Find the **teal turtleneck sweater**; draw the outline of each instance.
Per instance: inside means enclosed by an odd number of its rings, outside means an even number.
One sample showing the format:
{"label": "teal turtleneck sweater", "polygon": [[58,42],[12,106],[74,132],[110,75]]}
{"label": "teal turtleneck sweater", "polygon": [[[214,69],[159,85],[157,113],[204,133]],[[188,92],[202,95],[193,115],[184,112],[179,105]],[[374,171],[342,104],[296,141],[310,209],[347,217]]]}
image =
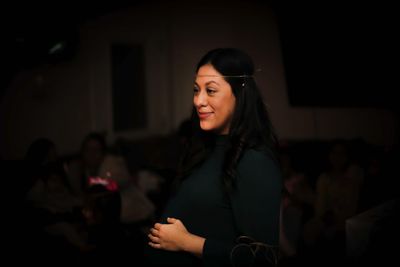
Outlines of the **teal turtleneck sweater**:
{"label": "teal turtleneck sweater", "polygon": [[282,180],[280,171],[276,163],[267,151],[250,149],[245,151],[237,167],[237,177],[235,190],[228,196],[224,191],[221,179],[222,171],[222,165],[225,154],[227,140],[225,136],[219,136],[213,151],[206,160],[183,181],[176,195],[172,197],[166,208],[161,223],[166,223],[166,217],[173,217],[181,220],[189,232],[205,238],[202,260],[188,253],[163,251],[150,248],[146,253],[152,265],[175,266],[183,265],[190,266],[230,266],[231,251],[235,244],[235,240],[241,235],[246,235],[258,241],[278,247],[279,237],[279,220]]}

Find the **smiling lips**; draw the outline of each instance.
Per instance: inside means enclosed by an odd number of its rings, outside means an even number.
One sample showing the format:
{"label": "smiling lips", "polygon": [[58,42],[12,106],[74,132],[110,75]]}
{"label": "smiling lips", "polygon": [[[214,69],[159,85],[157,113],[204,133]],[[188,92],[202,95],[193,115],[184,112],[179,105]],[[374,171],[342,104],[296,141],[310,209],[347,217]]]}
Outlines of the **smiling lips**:
{"label": "smiling lips", "polygon": [[214,113],[212,112],[198,112],[198,115],[201,120],[204,119],[205,119],[212,115]]}

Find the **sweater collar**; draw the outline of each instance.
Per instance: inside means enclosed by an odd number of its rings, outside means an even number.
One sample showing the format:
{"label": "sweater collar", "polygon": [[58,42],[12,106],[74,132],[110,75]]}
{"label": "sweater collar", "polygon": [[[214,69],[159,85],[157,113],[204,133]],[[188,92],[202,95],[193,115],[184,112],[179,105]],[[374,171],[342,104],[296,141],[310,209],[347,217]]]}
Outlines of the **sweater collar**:
{"label": "sweater collar", "polygon": [[227,144],[229,141],[229,136],[227,135],[217,135],[215,141],[216,146],[223,146],[227,145]]}

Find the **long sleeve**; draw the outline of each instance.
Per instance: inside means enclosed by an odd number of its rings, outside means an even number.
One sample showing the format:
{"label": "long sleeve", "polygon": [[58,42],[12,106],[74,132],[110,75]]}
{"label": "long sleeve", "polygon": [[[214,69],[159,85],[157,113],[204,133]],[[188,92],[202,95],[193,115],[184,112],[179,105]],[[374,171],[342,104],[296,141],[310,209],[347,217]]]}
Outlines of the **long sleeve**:
{"label": "long sleeve", "polygon": [[[277,165],[266,153],[253,150],[248,150],[241,160],[238,167],[238,174],[236,188],[231,196],[231,206],[234,224],[239,236],[242,235],[250,237],[254,240],[273,246],[278,246],[279,240],[279,220],[282,182],[281,174]],[[206,266],[220,266],[228,265],[230,261],[230,253],[234,244],[213,239],[207,239],[203,249],[203,258]]]}

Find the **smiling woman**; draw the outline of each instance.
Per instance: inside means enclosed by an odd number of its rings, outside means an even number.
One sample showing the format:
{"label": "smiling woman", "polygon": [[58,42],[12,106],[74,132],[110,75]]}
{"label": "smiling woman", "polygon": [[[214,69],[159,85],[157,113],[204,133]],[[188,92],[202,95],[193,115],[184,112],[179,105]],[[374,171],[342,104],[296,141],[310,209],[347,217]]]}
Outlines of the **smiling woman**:
{"label": "smiling woman", "polygon": [[[276,262],[274,252],[278,244],[280,200],[281,196],[281,174],[275,153],[276,138],[266,109],[253,76],[254,68],[251,58],[245,52],[232,48],[220,48],[208,52],[200,61],[196,69],[194,88],[192,120],[192,135],[182,156],[178,174],[176,192],[168,204],[160,221],[153,226],[149,233],[149,247],[146,253],[150,266],[253,266],[254,261],[268,262],[273,266]],[[268,249],[267,253],[256,254],[254,245],[259,246],[258,252]],[[251,244],[242,244],[240,240],[251,240]]]}
{"label": "smiling woman", "polygon": [[193,101],[200,121],[200,127],[206,131],[213,131],[218,134],[228,134],[231,120],[235,105],[235,98],[230,85],[222,76],[223,75],[216,71],[212,65],[208,64],[201,67],[198,71],[194,88],[194,97]]}

